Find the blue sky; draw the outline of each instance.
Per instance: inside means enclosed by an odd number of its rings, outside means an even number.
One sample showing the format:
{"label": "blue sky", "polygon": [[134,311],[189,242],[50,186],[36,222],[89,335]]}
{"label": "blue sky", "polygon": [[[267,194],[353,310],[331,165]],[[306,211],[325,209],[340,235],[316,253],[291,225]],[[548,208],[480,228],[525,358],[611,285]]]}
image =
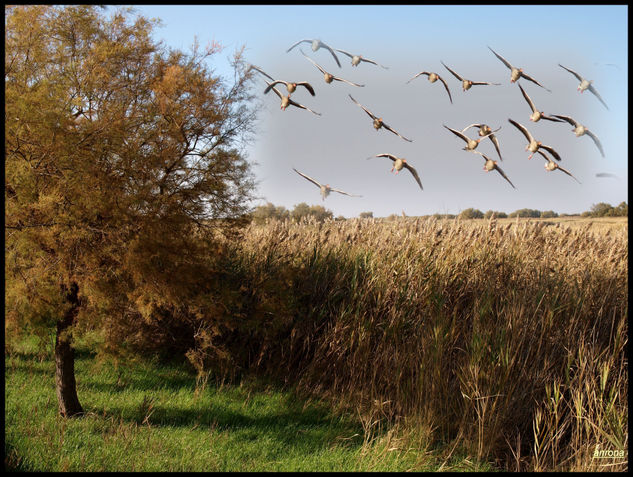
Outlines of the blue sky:
{"label": "blue sky", "polygon": [[[257,133],[247,149],[258,183],[259,204],[268,201],[292,209],[296,203],[322,204],[337,216],[353,217],[364,211],[373,211],[374,215],[452,213],[471,207],[511,212],[524,207],[568,213],[582,212],[598,202],[619,203],[628,200],[628,7],[624,5],[584,6],[347,5],[207,6],[134,6],[138,14],[160,18],[163,25],[155,31],[156,38],[171,47],[188,50],[196,37],[202,45],[214,40],[226,48],[210,63],[216,73],[231,79],[228,57],[244,44],[246,59],[277,79],[310,82],[317,94],[313,97],[301,89],[293,94],[293,99],[323,114],[319,117],[298,108],[279,109],[279,100],[273,93],[263,94],[266,85],[263,78],[255,84],[263,106],[256,125]],[[481,156],[462,150],[464,143],[441,125],[460,130],[470,124],[483,122],[497,128],[503,161],[498,162],[516,187],[516,191],[496,172],[485,173]],[[596,134],[605,149],[604,159],[588,136],[576,138],[570,124],[528,120],[531,112],[517,85],[510,82],[510,71],[489,51],[488,46],[551,90],[551,93],[523,79],[519,81],[539,109],[546,113],[572,116]],[[341,82],[326,84],[320,72],[301,55],[298,46],[287,54],[286,50],[299,40],[318,38],[333,48],[359,53],[390,68],[386,70],[364,62],[354,68],[346,55],[338,54],[342,69],[324,49],[313,52],[306,42],[300,49],[331,73],[366,86],[360,89]],[[581,181],[581,185],[560,171],[546,172],[544,160],[538,155],[529,160],[523,135],[508,122],[508,117],[526,126],[537,139],[555,148],[563,158],[560,164]],[[406,158],[418,172],[425,190],[421,191],[407,170],[392,175],[390,159],[366,157],[385,152]],[[385,130],[374,131],[370,118],[348,98],[349,94],[413,142],[408,143]],[[590,92],[578,93],[576,78],[559,67],[559,63],[594,81],[595,87],[609,107],[609,111]],[[363,198],[350,197],[333,193],[322,203],[318,188],[295,173],[293,167],[321,182]],[[498,86],[474,86],[464,93],[459,82],[444,67],[441,61],[470,80],[502,83]],[[448,83],[454,101],[451,105],[441,82],[430,83],[424,75],[405,83],[421,70],[437,72]],[[483,140],[477,150],[498,161],[492,142]],[[596,178],[598,172],[614,173],[618,178]],[[466,131],[470,137],[477,138],[475,128]]]}

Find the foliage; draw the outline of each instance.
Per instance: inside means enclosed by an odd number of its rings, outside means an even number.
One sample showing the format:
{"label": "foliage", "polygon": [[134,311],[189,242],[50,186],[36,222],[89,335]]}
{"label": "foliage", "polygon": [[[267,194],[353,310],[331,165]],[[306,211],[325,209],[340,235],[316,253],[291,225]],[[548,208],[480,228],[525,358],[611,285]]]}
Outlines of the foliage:
{"label": "foliage", "polygon": [[484,218],[489,219],[491,218],[494,213],[495,218],[507,218],[508,216],[505,212],[489,210],[484,214]]}
{"label": "foliage", "polygon": [[554,212],[556,211],[549,210],[548,211],[544,211],[540,213],[540,218],[554,218],[558,217],[558,213]]}
{"label": "foliage", "polygon": [[469,209],[462,210],[458,215],[459,218],[463,219],[467,219],[484,218],[484,213],[481,211],[477,209],[471,208],[467,208]]}
{"label": "foliage", "polygon": [[262,224],[266,223],[266,221],[271,219],[282,220],[288,219],[290,216],[290,212],[283,206],[275,206],[272,202],[267,202],[265,205],[257,206],[252,213],[252,219],[258,224]]}
{"label": "foliage", "polygon": [[521,217],[538,218],[542,215],[540,211],[535,209],[524,208],[515,211],[507,215],[511,218],[517,217]]}
{"label": "foliage", "polygon": [[253,183],[250,167],[241,151],[256,116],[248,86],[252,73],[246,73],[239,50],[233,58],[234,82],[229,85],[206,65],[222,49],[216,42],[202,49],[195,43],[190,53],[167,49],[151,38],[155,22],[141,17],[132,18],[130,10],[120,10],[107,19],[97,7],[32,5],[7,7],[5,46],[5,198],[6,318],[15,329],[26,323],[41,328],[53,325],[69,308],[62,292],[72,284],[78,285],[81,310],[77,318],[80,329],[102,329],[111,336],[106,345],[115,349],[126,336],[112,335],[120,322],[132,319],[150,322],[163,315],[202,316],[213,310],[213,300],[208,297],[217,249],[214,233],[223,228],[228,234],[247,210]]}
{"label": "foliage", "polygon": [[320,222],[333,218],[333,212],[319,205],[308,205],[305,201],[294,206],[293,210],[290,213],[291,218],[296,222],[300,222],[311,217]]}
{"label": "foliage", "polygon": [[359,215],[360,218],[373,218],[373,212],[369,211],[365,211],[367,212],[361,212]]}

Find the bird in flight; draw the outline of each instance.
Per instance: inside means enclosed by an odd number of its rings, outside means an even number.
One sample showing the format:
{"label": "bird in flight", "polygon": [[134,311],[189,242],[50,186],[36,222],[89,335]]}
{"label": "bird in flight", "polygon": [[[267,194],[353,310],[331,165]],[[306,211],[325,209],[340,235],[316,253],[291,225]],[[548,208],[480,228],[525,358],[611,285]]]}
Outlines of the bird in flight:
{"label": "bird in flight", "polygon": [[586,90],[588,90],[593,93],[609,111],[609,108],[593,86],[593,80],[588,80],[584,78],[580,75],[574,71],[560,64],[559,64],[562,68],[566,70],[575,76],[580,82],[577,88],[581,93]]}
{"label": "bird in flight", "polygon": [[317,63],[309,57],[300,49],[300,51],[303,55],[305,57],[310,61],[323,73],[325,82],[329,84],[333,82],[334,80],[344,82],[353,86],[364,87],[364,85],[360,84],[354,83],[345,79],[337,77],[327,71]]}
{"label": "bird in flight", "polygon": [[[381,153],[371,157],[387,157],[394,163],[390,172],[393,172],[395,168],[395,174],[396,174],[405,167],[413,176],[420,187],[423,190],[422,184],[418,174],[415,168],[410,165],[405,158],[401,158],[389,153]],[[372,159],[370,157],[367,159]]]}
{"label": "bird in flight", "polygon": [[452,99],[450,91],[448,86],[444,79],[440,77],[437,73],[431,72],[423,71],[418,73],[409,80],[406,82],[408,83],[414,79],[421,75],[427,75],[428,77],[429,82],[433,83],[437,81],[439,79],[443,84],[448,94],[450,101],[452,105]]}
{"label": "bird in flight", "polygon": [[528,159],[531,159],[534,153],[538,151],[541,148],[549,151],[556,160],[560,161],[561,159],[560,155],[550,146],[544,145],[539,141],[536,141],[527,129],[522,125],[512,119],[508,119],[508,121],[521,131],[528,141],[528,146],[527,144],[525,151],[529,150],[531,153]]}
{"label": "bird in flight", "polygon": [[307,107],[296,102],[291,99],[290,96],[282,95],[275,87],[271,87],[271,82],[266,81],[269,86],[266,92],[271,90],[275,92],[281,99],[281,104],[280,109],[284,110],[290,105],[303,109],[305,109],[315,114],[320,116],[321,113],[316,112]]}
{"label": "bird in flight", "polygon": [[321,48],[325,48],[331,53],[340,69],[341,66],[340,62],[333,49],[318,39],[305,39],[299,41],[290,47],[287,52],[291,51],[294,47],[304,42],[311,43],[311,49],[315,52]]}
{"label": "bird in flight", "polygon": [[468,137],[464,133],[451,128],[445,125],[442,125],[447,129],[460,138],[466,142],[466,146],[462,149],[469,151],[474,151],[482,140],[490,135],[494,132],[498,131],[498,129],[485,134],[479,139],[475,140]]}
{"label": "bird in flight", "polygon": [[500,147],[498,139],[493,133],[502,128],[499,128],[494,131],[488,125],[475,123],[468,126],[461,131],[463,134],[468,128],[475,127],[479,128],[478,135],[482,137],[488,137],[492,141],[499,156],[499,160],[503,160],[500,151]]}
{"label": "bird in flight", "polygon": [[525,73],[522,68],[517,68],[510,64],[510,63],[488,46],[488,47],[498,59],[504,63],[511,71],[511,82],[513,83],[520,79],[521,77],[525,79],[534,83],[550,92],[550,90],[542,85],[537,81]]}
{"label": "bird in flight", "polygon": [[493,160],[489,158],[484,154],[478,151],[472,151],[475,153],[479,154],[483,157],[485,161],[484,167],[483,169],[487,172],[491,172],[489,171],[495,170],[508,182],[509,182],[512,187],[516,189],[516,188],[504,172],[498,165],[498,162]]}
{"label": "bird in flight", "polygon": [[361,197],[363,196],[350,194],[341,190],[335,189],[331,187],[327,184],[323,185],[314,179],[299,171],[293,168],[294,171],[306,179],[314,184],[319,187],[323,202],[330,192],[335,192],[353,197]]}
{"label": "bird in flight", "polygon": [[340,49],[335,50],[346,55],[351,58],[351,63],[353,66],[357,66],[362,62],[367,62],[375,65],[380,66],[385,69],[388,69],[388,67],[381,65],[374,61],[363,57],[362,55],[355,55],[348,52]]}
{"label": "bird in flight", "polygon": [[595,144],[598,148],[602,156],[605,157],[602,145],[596,135],[594,134],[587,128],[572,118],[568,116],[558,115],[554,115],[555,117],[567,122],[574,126],[573,132],[575,133],[576,137],[579,137],[586,134],[593,140]]}
{"label": "bird in flight", "polygon": [[561,122],[561,120],[547,115],[543,112],[538,110],[531,99],[519,83],[517,84],[521,91],[523,96],[532,110],[532,113],[530,117],[530,121],[537,122],[541,119],[547,120],[555,122]]}
{"label": "bird in flight", "polygon": [[544,157],[547,162],[545,165],[545,169],[550,172],[557,169],[563,172],[571,177],[575,180],[580,184],[580,181],[576,178],[568,171],[565,169],[561,167],[555,162],[550,159],[543,151],[539,150],[537,152],[542,156]]}
{"label": "bird in flight", "polygon": [[375,115],[370,111],[362,105],[355,100],[349,93],[348,95],[352,100],[355,103],[365,111],[373,120],[373,125],[376,130],[378,130],[383,127],[393,133],[405,140],[409,142],[414,142],[413,141],[403,136],[389,126],[380,118]]}

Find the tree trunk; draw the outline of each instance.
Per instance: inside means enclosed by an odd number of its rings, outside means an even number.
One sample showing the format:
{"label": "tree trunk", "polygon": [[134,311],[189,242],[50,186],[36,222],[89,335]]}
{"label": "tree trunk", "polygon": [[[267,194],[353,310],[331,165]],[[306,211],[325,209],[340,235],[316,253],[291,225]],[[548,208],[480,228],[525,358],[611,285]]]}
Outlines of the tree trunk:
{"label": "tree trunk", "polygon": [[79,307],[78,290],[77,284],[73,283],[66,297],[71,306],[63,318],[57,322],[57,327],[55,347],[55,362],[56,370],[55,374],[56,384],[56,390],[60,415],[64,417],[71,417],[83,414],[83,410],[77,396],[75,375],[74,368],[74,349],[71,344],[71,339],[67,332],[73,323]]}

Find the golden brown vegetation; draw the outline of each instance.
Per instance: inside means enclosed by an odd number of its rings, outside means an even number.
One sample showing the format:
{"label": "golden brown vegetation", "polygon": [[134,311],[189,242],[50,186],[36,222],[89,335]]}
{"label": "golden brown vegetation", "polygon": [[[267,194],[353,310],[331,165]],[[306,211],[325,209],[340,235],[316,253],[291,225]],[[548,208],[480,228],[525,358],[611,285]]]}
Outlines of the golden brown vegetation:
{"label": "golden brown vegetation", "polygon": [[[343,221],[290,223],[276,221],[246,229],[242,242],[227,245],[225,285],[222,301],[224,309],[200,335],[224,351],[226,369],[256,369],[281,376],[305,390],[331,397],[335,403],[357,409],[369,432],[383,423],[397,423],[404,435],[428,436],[432,442],[455,443],[477,458],[492,461],[509,470],[624,470],[629,459],[594,459],[595,449],[626,450],[628,443],[627,370],[628,246],[626,229],[591,232],[589,223],[582,228],[523,221],[440,221],[433,219],[411,219],[388,222],[368,218]],[[202,369],[201,354],[191,353]]]}

